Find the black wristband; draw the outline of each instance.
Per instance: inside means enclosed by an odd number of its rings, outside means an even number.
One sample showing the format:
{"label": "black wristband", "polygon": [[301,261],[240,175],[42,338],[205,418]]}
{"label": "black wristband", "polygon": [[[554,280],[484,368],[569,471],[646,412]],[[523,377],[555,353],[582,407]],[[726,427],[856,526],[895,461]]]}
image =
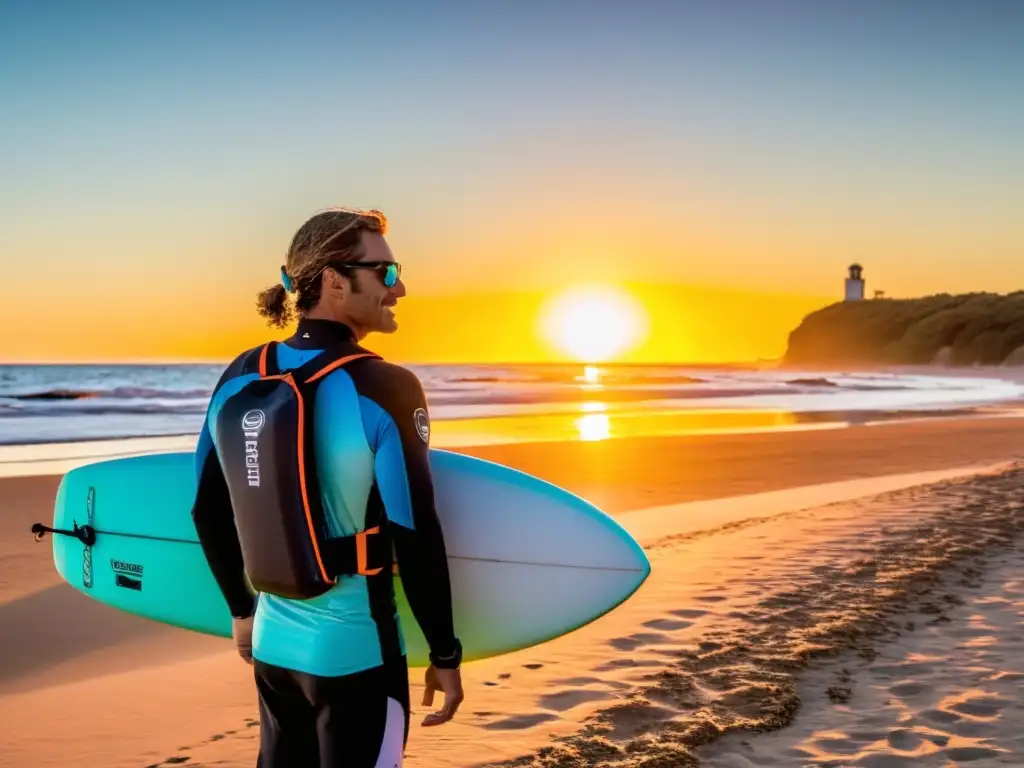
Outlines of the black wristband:
{"label": "black wristband", "polygon": [[250,593],[248,601],[243,601],[240,597],[232,599],[229,610],[234,619],[242,620],[252,618],[256,612],[258,599],[258,595]]}
{"label": "black wristband", "polygon": [[439,656],[432,651],[429,653],[429,661],[434,666],[441,669],[458,669],[461,665],[463,651],[461,643],[456,637],[455,642],[455,652],[446,656]]}

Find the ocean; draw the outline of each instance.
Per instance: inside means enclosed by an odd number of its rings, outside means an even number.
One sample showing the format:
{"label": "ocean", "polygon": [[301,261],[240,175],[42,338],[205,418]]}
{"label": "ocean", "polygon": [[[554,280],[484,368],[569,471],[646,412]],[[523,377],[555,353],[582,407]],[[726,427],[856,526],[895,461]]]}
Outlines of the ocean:
{"label": "ocean", "polygon": [[[411,365],[424,385],[433,422],[599,412],[613,414],[780,412],[811,421],[858,414],[894,414],[910,416],[1005,403],[1024,397],[1024,385],[992,376],[806,371],[755,370],[731,367],[528,365]],[[101,439],[195,434],[200,430],[211,391],[222,371],[222,365],[184,364],[172,365],[0,365],[0,445],[21,445]]]}

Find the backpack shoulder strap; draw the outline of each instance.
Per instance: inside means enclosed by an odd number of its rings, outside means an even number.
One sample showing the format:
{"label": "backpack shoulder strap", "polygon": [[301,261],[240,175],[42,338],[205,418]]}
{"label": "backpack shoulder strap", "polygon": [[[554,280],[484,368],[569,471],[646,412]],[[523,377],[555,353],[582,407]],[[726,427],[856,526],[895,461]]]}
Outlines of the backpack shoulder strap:
{"label": "backpack shoulder strap", "polygon": [[[262,376],[268,373],[276,373],[276,342],[270,342],[249,349],[238,357],[231,372],[232,376],[256,374]],[[264,371],[265,366],[269,366],[274,370]]]}
{"label": "backpack shoulder strap", "polygon": [[276,375],[280,373],[277,364],[277,341],[270,341],[261,348],[258,360],[258,372],[261,377],[272,375]]}
{"label": "backpack shoulder strap", "polygon": [[335,370],[342,367],[352,361],[363,358],[380,358],[374,353],[362,351],[357,352],[341,349],[329,349],[313,358],[294,370],[293,377],[297,383],[308,384],[316,382]]}

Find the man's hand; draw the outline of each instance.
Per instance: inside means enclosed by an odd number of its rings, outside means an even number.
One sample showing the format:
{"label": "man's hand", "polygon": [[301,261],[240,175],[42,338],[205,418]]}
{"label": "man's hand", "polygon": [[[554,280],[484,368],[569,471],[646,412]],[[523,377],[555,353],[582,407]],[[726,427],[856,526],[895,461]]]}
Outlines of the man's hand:
{"label": "man's hand", "polygon": [[443,669],[430,665],[426,671],[425,680],[426,686],[422,702],[424,706],[432,706],[435,692],[439,690],[445,694],[445,703],[441,710],[428,714],[422,722],[422,726],[437,726],[452,719],[464,698],[460,669]]}
{"label": "man's hand", "polygon": [[253,665],[252,648],[253,616],[243,619],[233,618],[232,634],[239,654],[246,663]]}

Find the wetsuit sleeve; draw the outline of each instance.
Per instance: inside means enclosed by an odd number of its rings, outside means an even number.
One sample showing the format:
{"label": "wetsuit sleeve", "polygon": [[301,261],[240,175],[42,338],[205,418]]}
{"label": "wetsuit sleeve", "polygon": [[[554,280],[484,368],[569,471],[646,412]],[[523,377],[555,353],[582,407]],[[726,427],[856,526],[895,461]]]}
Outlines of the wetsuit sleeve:
{"label": "wetsuit sleeve", "polygon": [[424,393],[417,377],[403,369],[398,372],[381,404],[387,411],[378,428],[375,462],[375,475],[391,530],[404,590],[414,615],[439,666],[456,657],[458,646],[454,632],[450,581],[445,544],[435,505],[433,484],[429,461],[429,420]]}
{"label": "wetsuit sleeve", "polygon": [[242,553],[227,485],[211,434],[210,418],[214,397],[211,397],[211,406],[208,410],[197,445],[195,456],[196,494],[192,510],[192,517],[199,541],[211,571],[224,597],[232,616],[236,618],[247,618],[255,611],[256,598],[245,576]]}

